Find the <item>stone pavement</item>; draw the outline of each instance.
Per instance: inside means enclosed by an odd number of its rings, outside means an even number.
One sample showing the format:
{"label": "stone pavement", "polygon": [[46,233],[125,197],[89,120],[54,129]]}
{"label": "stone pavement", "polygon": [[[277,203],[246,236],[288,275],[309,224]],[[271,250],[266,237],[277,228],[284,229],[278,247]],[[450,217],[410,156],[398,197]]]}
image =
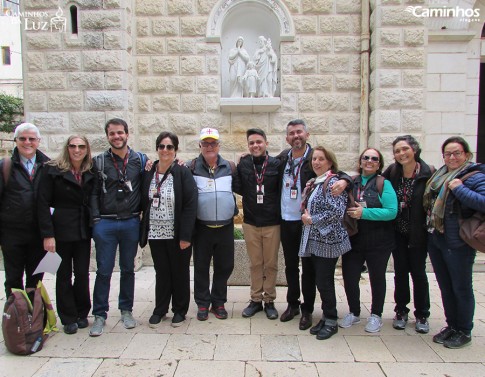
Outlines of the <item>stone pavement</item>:
{"label": "stone pavement", "polygon": [[[110,300],[112,309],[103,335],[97,338],[89,338],[87,329],[80,330],[74,335],[66,335],[61,331],[50,338],[41,351],[28,357],[14,356],[7,351],[2,340],[0,344],[0,376],[17,377],[84,376],[175,376],[246,377],[288,376],[319,377],[326,376],[352,377],[405,376],[485,376],[485,273],[474,273],[474,282],[476,298],[475,327],[472,346],[458,350],[450,350],[433,343],[431,338],[444,324],[440,294],[433,274],[429,274],[431,293],[431,330],[429,335],[419,335],[414,330],[414,322],[411,318],[405,332],[392,329],[393,305],[393,274],[387,274],[388,287],[382,332],[375,334],[364,333],[364,328],[370,304],[370,288],[367,274],[363,274],[361,293],[363,307],[361,323],[348,329],[340,329],[338,334],[326,341],[319,341],[307,331],[298,330],[298,318],[286,323],[268,320],[262,311],[250,319],[241,318],[241,313],[248,300],[250,287],[230,287],[227,308],[231,318],[219,321],[211,313],[208,321],[200,322],[195,319],[196,307],[192,302],[186,323],[177,329],[170,327],[170,319],[165,320],[156,330],[147,326],[153,308],[154,290],[154,272],[152,267],[145,267],[136,273],[136,288],[134,314],[140,325],[132,330],[125,330],[119,321],[120,315],[117,306],[119,272],[113,275]],[[339,315],[343,316],[348,311],[341,276],[336,276]],[[285,287],[279,287],[276,306],[280,313],[285,309]],[[45,284],[54,298],[54,278],[46,273]],[[313,323],[318,321],[321,311],[317,303]],[[1,307],[6,299],[3,295],[0,299]],[[0,281],[3,293],[3,272]],[[92,288],[95,275],[91,272]]]}

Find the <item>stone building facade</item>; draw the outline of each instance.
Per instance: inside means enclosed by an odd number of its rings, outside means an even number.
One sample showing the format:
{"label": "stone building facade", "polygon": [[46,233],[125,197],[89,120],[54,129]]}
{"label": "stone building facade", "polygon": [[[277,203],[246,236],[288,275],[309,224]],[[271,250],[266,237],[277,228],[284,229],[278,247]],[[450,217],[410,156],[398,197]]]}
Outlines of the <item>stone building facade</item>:
{"label": "stone building facade", "polygon": [[[155,156],[154,140],[161,130],[171,130],[181,138],[180,154],[183,159],[198,154],[197,136],[200,129],[207,126],[217,127],[222,133],[221,153],[228,158],[234,158],[246,149],[244,131],[251,127],[262,127],[268,134],[272,154],[285,148],[285,126],[290,119],[303,118],[308,122],[312,145],[323,144],[336,151],[342,170],[354,170],[359,151],[368,145],[381,148],[390,162],[390,143],[396,135],[411,133],[421,140],[425,159],[437,165],[441,164],[439,146],[446,137],[455,134],[466,136],[474,151],[477,145],[480,59],[485,60],[485,44],[480,38],[485,12],[483,1],[409,0],[184,0],[23,0],[22,12],[47,12],[46,21],[60,11],[67,21],[66,31],[22,29],[26,118],[39,126],[43,134],[42,147],[53,156],[69,134],[87,134],[96,152],[107,148],[103,127],[106,120],[114,116],[126,119],[131,127],[130,145]],[[243,28],[247,23],[248,33],[265,33],[265,24],[252,24],[251,13],[265,12],[280,42],[275,47],[279,57],[279,97],[268,106],[225,106],[221,95],[225,76],[224,53],[235,40],[226,38],[236,23]],[[481,20],[460,20],[456,17],[423,16],[425,10],[440,7],[474,9],[483,15]],[[257,40],[246,40],[245,45],[252,49]],[[243,22],[235,22],[238,12]]]}

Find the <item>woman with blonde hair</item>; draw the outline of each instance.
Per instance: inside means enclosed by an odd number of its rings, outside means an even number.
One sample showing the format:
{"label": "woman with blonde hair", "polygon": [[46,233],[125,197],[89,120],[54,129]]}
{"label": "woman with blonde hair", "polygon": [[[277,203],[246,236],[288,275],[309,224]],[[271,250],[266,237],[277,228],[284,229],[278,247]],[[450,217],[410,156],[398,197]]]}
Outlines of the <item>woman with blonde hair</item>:
{"label": "woman with blonde hair", "polygon": [[[39,186],[38,216],[41,234],[45,250],[49,252],[56,252],[63,258],[56,276],[56,304],[58,313],[66,334],[75,334],[79,328],[86,328],[88,324],[87,316],[91,308],[91,303],[89,285],[89,270],[91,243],[91,230],[89,222],[89,198],[94,182],[90,146],[86,136],[73,135],[68,138],[58,158],[47,162]],[[74,270],[74,282],[71,281]]]}

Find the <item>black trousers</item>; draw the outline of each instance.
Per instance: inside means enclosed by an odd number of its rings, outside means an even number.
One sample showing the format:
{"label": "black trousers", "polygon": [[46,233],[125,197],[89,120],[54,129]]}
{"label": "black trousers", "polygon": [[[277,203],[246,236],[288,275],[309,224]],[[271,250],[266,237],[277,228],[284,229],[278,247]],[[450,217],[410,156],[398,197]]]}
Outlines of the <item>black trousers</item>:
{"label": "black trousers", "polygon": [[[42,241],[40,236],[27,238],[24,240],[10,238],[3,235],[1,244],[4,262],[5,274],[5,287],[6,297],[10,296],[12,288],[24,289],[24,288],[36,288],[38,281],[42,281],[43,274],[32,275],[41,260],[45,255]],[[25,273],[25,287],[23,281],[24,271]]]}
{"label": "black trousers", "polygon": [[371,313],[382,317],[383,308],[385,300],[386,288],[386,273],[388,261],[391,254],[391,250],[381,248],[376,250],[355,250],[353,249],[342,256],[342,273],[344,281],[344,285],[350,312],[356,316],[360,316],[361,309],[360,302],[360,289],[359,285],[362,269],[362,267],[366,262],[368,270],[371,288],[372,300]]}
{"label": "black trousers", "polygon": [[[288,221],[282,220],[281,225],[281,242],[283,249],[285,264],[285,272],[287,284],[287,302],[292,307],[296,307],[300,306],[300,272],[299,267],[300,259],[298,255],[302,232],[302,225],[301,221]],[[301,310],[309,313],[313,313],[316,293],[315,270],[310,258],[302,258],[302,266],[301,287],[303,298],[303,302],[301,305]]]}
{"label": "black trousers", "polygon": [[[56,250],[61,257],[62,261],[56,275],[56,305],[58,314],[62,324],[65,325],[76,323],[78,319],[88,318],[87,317],[91,308],[91,298],[89,286],[89,271],[91,248],[91,239],[72,242],[56,242]],[[72,277],[74,271],[74,283]]]}
{"label": "black trousers", "polygon": [[430,308],[429,285],[426,273],[426,267],[427,247],[418,248],[414,247],[409,247],[409,238],[396,231],[396,247],[392,253],[395,273],[394,280],[395,284],[394,299],[396,304],[395,308],[395,312],[409,312],[407,306],[410,302],[411,297],[409,279],[410,274],[413,282],[413,298],[415,310],[414,313],[415,318],[428,318],[430,314],[429,310]]}
{"label": "black trousers", "polygon": [[[201,224],[197,223],[194,244],[194,298],[198,307],[204,307],[208,308],[211,303],[215,307],[224,305],[227,301],[227,282],[234,268],[234,225],[233,223],[217,228],[211,228]],[[212,285],[210,288],[210,269],[211,259],[213,264],[213,272]]]}
{"label": "black trousers", "polygon": [[302,260],[310,258],[315,268],[316,276],[316,284],[321,298],[322,304],[323,318],[334,320],[338,320],[337,309],[337,304],[335,288],[335,282],[334,278],[336,265],[338,258],[324,258],[313,255],[309,258],[302,258]]}
{"label": "black trousers", "polygon": [[155,307],[152,313],[163,317],[169,310],[170,300],[172,303],[172,312],[184,315],[187,313],[190,302],[190,273],[189,269],[192,252],[192,247],[182,250],[180,248],[179,242],[173,239],[163,240],[156,240],[150,239],[149,244],[156,274],[155,287]]}

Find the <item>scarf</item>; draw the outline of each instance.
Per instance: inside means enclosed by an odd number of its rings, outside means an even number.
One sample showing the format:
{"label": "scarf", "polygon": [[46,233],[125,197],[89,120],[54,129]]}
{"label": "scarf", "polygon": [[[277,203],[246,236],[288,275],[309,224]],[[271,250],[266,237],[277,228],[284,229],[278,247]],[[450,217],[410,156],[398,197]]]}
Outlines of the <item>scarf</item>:
{"label": "scarf", "polygon": [[311,195],[317,186],[325,182],[326,179],[331,177],[335,175],[329,170],[323,174],[322,175],[315,178],[310,179],[307,183],[305,188],[302,194],[302,200],[300,209],[301,213],[304,213],[308,203],[308,201]]}
{"label": "scarf", "polygon": [[450,191],[448,186],[449,182],[455,178],[473,163],[467,160],[464,164],[455,170],[449,172],[446,165],[443,166],[433,174],[431,178],[428,180],[423,198],[423,205],[427,213],[427,222],[428,228],[437,230],[441,233],[444,233],[444,222],[446,203]]}

